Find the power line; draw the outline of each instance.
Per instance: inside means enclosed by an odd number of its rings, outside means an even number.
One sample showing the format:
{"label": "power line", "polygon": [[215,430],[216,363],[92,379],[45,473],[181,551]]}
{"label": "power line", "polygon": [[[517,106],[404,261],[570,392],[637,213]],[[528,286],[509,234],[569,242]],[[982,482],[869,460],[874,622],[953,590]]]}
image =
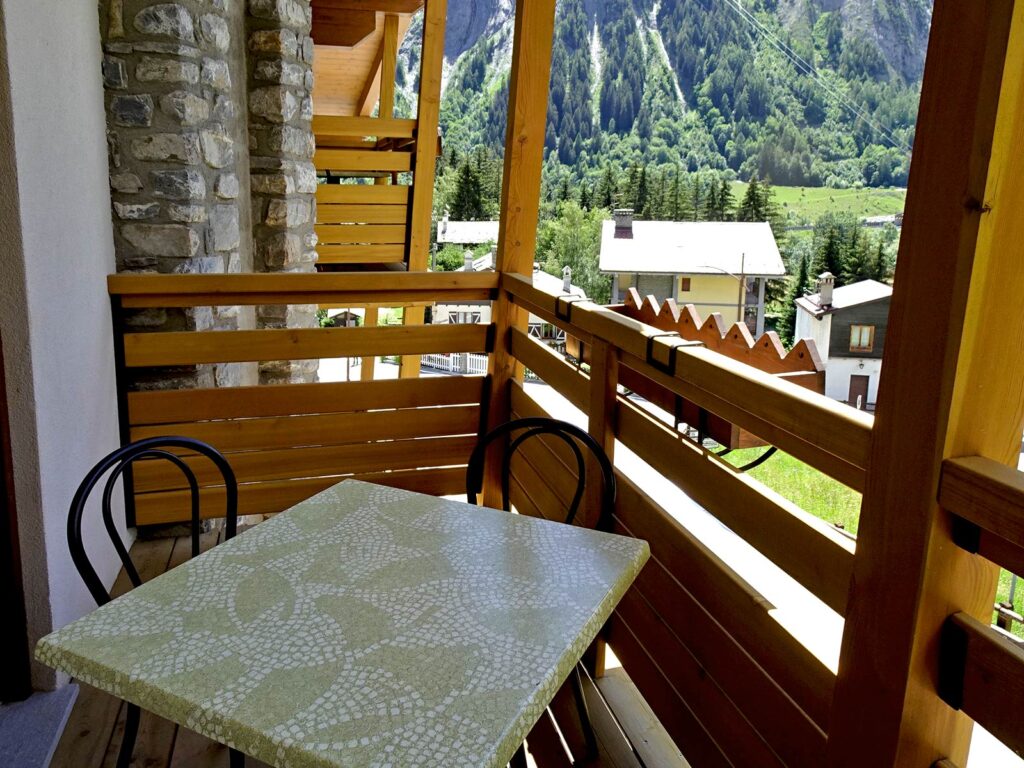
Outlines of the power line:
{"label": "power line", "polygon": [[812,78],[816,83],[830,94],[841,104],[873,128],[894,147],[910,153],[912,149],[910,145],[899,138],[891,129],[877,121],[872,114],[859,105],[851,101],[830,85],[816,68],[804,59],[741,5],[741,0],[722,0],[726,6],[738,13],[741,19],[753,27],[775,48],[793,63],[801,71]]}

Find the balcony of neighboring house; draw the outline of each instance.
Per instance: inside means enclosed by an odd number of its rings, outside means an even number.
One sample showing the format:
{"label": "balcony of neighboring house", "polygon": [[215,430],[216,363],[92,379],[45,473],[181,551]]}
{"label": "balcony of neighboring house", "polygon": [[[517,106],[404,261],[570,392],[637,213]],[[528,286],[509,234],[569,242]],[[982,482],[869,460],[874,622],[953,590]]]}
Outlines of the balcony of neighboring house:
{"label": "balcony of neighboring house", "polygon": [[[128,703],[31,659],[38,639],[96,609],[72,564],[66,537],[68,506],[81,479],[103,454],[142,438],[171,435],[200,440],[222,452],[237,478],[242,527],[256,527],[342,481],[358,480],[435,497],[465,497],[467,465],[480,436],[511,419],[550,416],[576,425],[609,457],[617,488],[610,531],[649,543],[651,557],[579,661],[583,707],[569,683],[558,689],[525,732],[525,756],[534,766],[990,766],[1024,751],[1024,650],[1005,607],[995,628],[992,608],[1000,569],[1024,574],[1024,478],[1016,468],[1024,414],[1021,291],[1024,101],[1024,3],[936,1],[913,171],[874,415],[828,396],[823,362],[809,343],[788,352],[747,313],[773,268],[751,266],[742,248],[715,271],[712,245],[669,274],[667,294],[642,290],[645,270],[619,269],[622,306],[603,307],[572,290],[571,275],[536,277],[535,253],[555,0],[517,0],[501,219],[491,269],[428,270],[446,8],[444,0],[334,0],[173,4],[102,3],[99,29],[93,3],[1,4],[0,135],[12,193],[0,199],[0,217],[11,253],[1,263],[3,494],[4,702],[27,701],[0,709],[0,746],[29,765],[114,766],[131,717]],[[114,533],[127,543],[144,582],[189,561],[190,484],[171,464],[146,460],[119,485]],[[578,488],[576,445],[542,435],[518,448],[507,444],[510,505],[519,516],[562,522]],[[786,456],[862,500],[856,537],[810,514],[728,459],[727,451],[752,449]],[[132,765],[237,765],[203,717],[164,719],[143,711]],[[417,102],[412,116],[395,117],[395,61],[402,39],[421,34]],[[83,532],[100,580],[118,596],[131,586],[96,515]],[[171,456],[196,472],[200,517],[222,517],[230,486],[185,450]],[[686,305],[684,284],[712,274],[730,288],[705,311]],[[594,527],[604,499],[591,473],[575,525]],[[228,536],[224,527],[204,526],[199,549],[215,553]],[[502,485],[492,466],[482,493],[487,506],[500,506]],[[452,744],[436,743],[421,756],[423,765],[446,765]],[[849,330],[844,343],[861,355],[877,337]],[[343,381],[316,379],[338,361],[349,361]],[[274,656],[274,648],[230,649],[231,658]],[[471,357],[475,368],[445,371],[440,361]],[[721,302],[736,318],[707,316]],[[382,357],[399,361],[386,377]]]}

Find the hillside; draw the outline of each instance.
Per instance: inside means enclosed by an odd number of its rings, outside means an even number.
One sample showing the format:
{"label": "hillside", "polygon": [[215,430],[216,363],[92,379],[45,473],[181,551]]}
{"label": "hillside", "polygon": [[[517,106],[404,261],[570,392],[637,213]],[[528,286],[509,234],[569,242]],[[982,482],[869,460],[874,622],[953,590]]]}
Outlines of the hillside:
{"label": "hillside", "polygon": [[[757,175],[779,184],[832,187],[905,185],[931,10],[930,0],[570,0],[559,0],[546,143],[548,184],[567,175],[595,183],[607,163],[620,171],[635,165],[665,166],[686,172],[715,171],[741,180]],[[460,154],[482,145],[500,154],[504,134],[514,4],[509,0],[449,0],[445,82],[441,119],[446,148]],[[418,64],[415,45],[403,45],[400,81],[405,87],[398,109],[412,109],[409,98]]]}

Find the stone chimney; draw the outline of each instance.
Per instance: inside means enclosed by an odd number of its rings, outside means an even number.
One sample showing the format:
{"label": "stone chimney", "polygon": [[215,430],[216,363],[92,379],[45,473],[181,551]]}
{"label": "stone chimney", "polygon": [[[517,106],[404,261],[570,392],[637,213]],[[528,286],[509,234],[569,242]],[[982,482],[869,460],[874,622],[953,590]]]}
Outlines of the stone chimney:
{"label": "stone chimney", "polygon": [[823,308],[832,306],[833,300],[833,292],[835,284],[835,277],[831,273],[827,271],[818,276],[817,285],[819,296],[819,306]]}
{"label": "stone chimney", "polygon": [[613,213],[615,225],[616,234],[625,233],[632,233],[633,210],[628,208],[622,208],[620,209],[615,209]]}
{"label": "stone chimney", "polygon": [[464,253],[464,271],[469,272],[474,272],[474,253],[470,250],[466,250]]}
{"label": "stone chimney", "polygon": [[563,269],[563,292],[567,294],[571,292],[571,284],[572,272],[571,267],[565,266]]}

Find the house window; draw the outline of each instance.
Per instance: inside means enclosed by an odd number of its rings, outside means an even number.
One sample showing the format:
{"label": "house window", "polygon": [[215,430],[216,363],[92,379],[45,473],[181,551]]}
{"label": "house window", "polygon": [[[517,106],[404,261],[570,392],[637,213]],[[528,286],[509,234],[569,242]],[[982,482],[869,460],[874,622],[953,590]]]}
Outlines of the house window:
{"label": "house window", "polygon": [[691,292],[691,278],[687,277],[681,277],[680,280],[680,292]]}
{"label": "house window", "polygon": [[850,351],[855,352],[871,352],[873,348],[873,343],[875,326],[863,325],[851,325],[851,332]]}

